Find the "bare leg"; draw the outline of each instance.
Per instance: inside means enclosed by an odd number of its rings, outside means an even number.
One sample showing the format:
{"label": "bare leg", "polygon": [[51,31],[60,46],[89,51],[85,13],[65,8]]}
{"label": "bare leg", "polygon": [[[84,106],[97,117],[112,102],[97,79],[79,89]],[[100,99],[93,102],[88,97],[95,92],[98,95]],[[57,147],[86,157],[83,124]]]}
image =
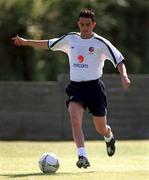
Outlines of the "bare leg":
{"label": "bare leg", "polygon": [[79,148],[80,147],[84,147],[84,136],[82,128],[82,121],[84,110],[84,109],[80,103],[76,102],[70,102],[69,105],[68,109],[69,111],[71,123],[73,136],[75,142],[77,147]]}
{"label": "bare leg", "polygon": [[83,106],[80,103],[76,102],[70,102],[69,104],[69,108],[68,108],[70,116],[72,129],[73,137],[75,142],[78,149],[78,158],[79,158],[77,162],[76,163],[77,167],[80,168],[86,168],[90,166],[90,164],[86,156],[86,152],[84,142],[84,136],[82,128],[82,121],[84,110]]}
{"label": "bare leg", "polygon": [[106,116],[100,117],[94,116],[94,124],[97,132],[102,135],[106,137],[108,137],[112,135],[112,132],[110,126],[107,125],[107,120]]}

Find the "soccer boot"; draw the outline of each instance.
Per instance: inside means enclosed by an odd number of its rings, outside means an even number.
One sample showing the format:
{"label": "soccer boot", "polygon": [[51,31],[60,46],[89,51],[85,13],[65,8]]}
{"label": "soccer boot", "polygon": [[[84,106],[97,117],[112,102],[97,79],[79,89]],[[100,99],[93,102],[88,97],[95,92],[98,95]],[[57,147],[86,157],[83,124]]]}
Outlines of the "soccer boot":
{"label": "soccer boot", "polygon": [[106,147],[108,156],[110,156],[114,155],[115,151],[115,141],[114,137],[113,137],[110,142],[106,142]]}
{"label": "soccer boot", "polygon": [[83,156],[79,156],[78,158],[80,159],[76,162],[76,164],[78,168],[83,168],[81,167],[86,168],[90,166],[90,164],[87,158]]}

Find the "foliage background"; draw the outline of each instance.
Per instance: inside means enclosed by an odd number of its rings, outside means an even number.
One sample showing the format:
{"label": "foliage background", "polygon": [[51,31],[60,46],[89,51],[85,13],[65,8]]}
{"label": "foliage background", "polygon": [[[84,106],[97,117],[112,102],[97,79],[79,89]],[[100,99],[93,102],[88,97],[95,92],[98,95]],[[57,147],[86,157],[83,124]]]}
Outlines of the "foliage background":
{"label": "foliage background", "polygon": [[[96,14],[97,27],[96,27],[95,32],[108,39],[121,51],[127,61],[125,62],[129,73],[141,73],[145,74],[149,73],[149,5],[149,0],[79,0],[6,0],[0,0],[0,80],[3,81],[39,81],[56,80],[59,73],[68,73],[69,69],[68,61],[66,55],[60,52],[53,52],[42,50],[37,50],[30,47],[15,47],[11,41],[11,38],[16,35],[31,39],[48,39],[62,36],[62,35],[72,31],[78,31],[77,22],[78,14],[82,8],[90,8],[94,10]],[[112,65],[107,62],[103,72],[108,73],[112,73],[116,72]]]}

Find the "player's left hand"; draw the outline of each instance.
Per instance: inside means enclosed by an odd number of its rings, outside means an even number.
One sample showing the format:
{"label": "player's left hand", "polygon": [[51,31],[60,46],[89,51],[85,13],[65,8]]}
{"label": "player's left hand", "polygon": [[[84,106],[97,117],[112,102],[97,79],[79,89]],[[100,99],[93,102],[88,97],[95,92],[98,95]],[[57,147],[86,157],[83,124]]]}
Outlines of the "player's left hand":
{"label": "player's left hand", "polygon": [[123,77],[122,75],[121,79],[121,83],[122,87],[124,90],[128,89],[129,85],[130,87],[131,82],[129,78],[127,77]]}

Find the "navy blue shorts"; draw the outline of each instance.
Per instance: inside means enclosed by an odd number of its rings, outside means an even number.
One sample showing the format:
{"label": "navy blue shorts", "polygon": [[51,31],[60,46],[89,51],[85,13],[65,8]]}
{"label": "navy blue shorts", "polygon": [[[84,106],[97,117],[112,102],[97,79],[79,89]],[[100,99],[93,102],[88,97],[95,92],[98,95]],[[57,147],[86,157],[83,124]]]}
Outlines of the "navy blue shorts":
{"label": "navy blue shorts", "polygon": [[94,80],[85,82],[78,82],[70,81],[70,82],[66,88],[66,92],[68,96],[68,99],[66,103],[67,107],[69,106],[69,102],[73,101],[74,102],[79,102],[84,108],[84,109],[88,108],[90,113],[91,113],[95,116],[105,116],[107,112],[107,99],[105,89],[103,82],[99,79],[96,79],[98,80]]}

